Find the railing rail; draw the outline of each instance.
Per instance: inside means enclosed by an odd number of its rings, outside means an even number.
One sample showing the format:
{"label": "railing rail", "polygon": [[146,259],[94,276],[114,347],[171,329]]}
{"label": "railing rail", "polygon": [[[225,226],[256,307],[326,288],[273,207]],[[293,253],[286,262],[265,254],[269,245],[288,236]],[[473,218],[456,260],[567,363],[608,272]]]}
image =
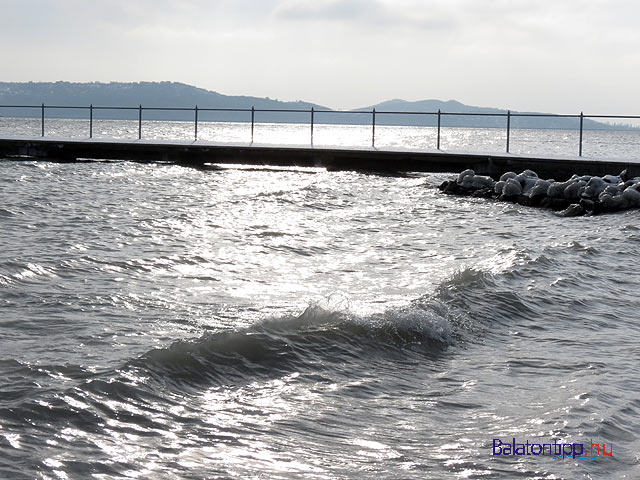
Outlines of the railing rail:
{"label": "railing rail", "polygon": [[435,112],[421,111],[383,111],[374,109],[370,110],[329,110],[305,109],[252,108],[216,108],[190,107],[145,107],[141,104],[137,106],[100,106],[92,104],[88,106],[68,105],[47,105],[43,103],[39,105],[0,105],[0,109],[8,108],[15,109],[40,109],[41,129],[41,136],[45,137],[45,128],[46,110],[89,110],[89,138],[93,138],[94,111],[99,110],[124,111],[138,111],[138,139],[142,139],[143,111],[171,111],[194,112],[194,139],[198,139],[199,112],[227,112],[250,113],[251,133],[251,142],[254,142],[255,118],[255,113],[305,113],[310,115],[310,145],[314,144],[314,128],[318,114],[348,114],[355,115],[366,114],[371,115],[371,146],[375,149],[376,131],[376,115],[436,116],[437,121],[436,149],[441,150],[441,144],[442,116],[480,117],[502,117],[506,119],[506,143],[505,150],[509,154],[513,117],[564,118],[572,118],[579,119],[579,137],[578,154],[582,157],[583,149],[584,119],[605,119],[640,120],[640,115],[612,115],[594,114],[586,115],[582,112],[577,114],[514,113],[509,110],[505,112],[444,112],[439,109]]}

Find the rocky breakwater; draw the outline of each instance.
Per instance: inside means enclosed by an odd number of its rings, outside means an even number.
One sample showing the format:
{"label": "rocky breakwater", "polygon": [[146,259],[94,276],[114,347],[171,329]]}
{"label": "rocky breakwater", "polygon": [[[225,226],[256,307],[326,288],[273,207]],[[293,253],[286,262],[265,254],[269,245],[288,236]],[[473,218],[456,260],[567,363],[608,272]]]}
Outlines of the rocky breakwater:
{"label": "rocky breakwater", "polygon": [[620,175],[593,176],[587,175],[573,175],[568,181],[558,181],[539,178],[537,174],[531,170],[526,170],[518,174],[514,172],[505,172],[498,181],[490,177],[478,175],[472,170],[464,170],[457,178],[443,182],[438,189],[447,194],[490,198],[517,203],[528,206],[554,209],[556,214],[565,217],[613,212],[633,208],[640,208],[640,177],[629,178],[625,169]]}

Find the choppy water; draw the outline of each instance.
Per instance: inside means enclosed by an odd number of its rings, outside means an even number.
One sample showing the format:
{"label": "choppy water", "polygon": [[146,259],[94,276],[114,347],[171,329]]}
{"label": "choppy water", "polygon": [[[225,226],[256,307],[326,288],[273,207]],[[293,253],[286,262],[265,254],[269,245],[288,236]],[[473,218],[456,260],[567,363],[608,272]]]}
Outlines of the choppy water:
{"label": "choppy water", "polygon": [[[391,177],[310,170],[225,169],[204,171],[175,166],[126,163],[59,164],[2,160],[0,173],[0,479],[214,478],[403,479],[448,478],[639,478],[640,358],[638,314],[640,223],[639,211],[587,218],[560,219],[547,211],[482,200],[439,195],[441,175]],[[598,442],[613,446],[613,455],[583,460],[492,456],[492,440],[515,438],[520,442]]]}

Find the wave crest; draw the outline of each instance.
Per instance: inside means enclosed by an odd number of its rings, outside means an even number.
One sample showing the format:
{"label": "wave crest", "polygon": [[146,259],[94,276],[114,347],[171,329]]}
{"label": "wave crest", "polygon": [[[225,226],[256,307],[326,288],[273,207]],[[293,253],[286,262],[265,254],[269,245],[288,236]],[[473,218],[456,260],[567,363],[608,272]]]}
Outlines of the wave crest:
{"label": "wave crest", "polygon": [[245,329],[208,334],[193,341],[178,341],[168,347],[151,350],[137,360],[135,366],[140,367],[154,375],[168,375],[175,380],[196,381],[206,380],[219,382],[242,381],[248,377],[278,375],[307,369],[315,371],[337,363],[368,362],[380,357],[389,358],[389,355],[410,353],[415,355],[428,356],[436,355],[453,341],[451,325],[433,309],[417,305],[394,311],[367,317],[361,317],[342,311],[330,311],[314,305],[308,307],[299,315],[267,319]]}

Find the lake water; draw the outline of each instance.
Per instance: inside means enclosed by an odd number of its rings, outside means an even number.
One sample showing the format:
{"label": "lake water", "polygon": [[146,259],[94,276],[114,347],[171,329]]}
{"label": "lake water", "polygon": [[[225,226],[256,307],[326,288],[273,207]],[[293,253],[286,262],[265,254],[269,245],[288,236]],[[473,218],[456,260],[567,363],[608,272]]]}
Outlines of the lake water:
{"label": "lake water", "polygon": [[[636,210],[594,217],[558,218],[548,211],[492,201],[441,195],[436,187],[447,175],[380,176],[309,169],[225,169],[204,171],[176,166],[122,162],[64,164],[3,159],[0,170],[0,479],[116,478],[391,479],[583,479],[638,478],[640,474],[640,339],[639,310],[640,215]],[[584,451],[574,459],[547,455],[504,455],[513,438],[517,444],[561,445]],[[591,442],[599,444],[600,456],[589,450]],[[633,146],[617,145],[620,154]],[[355,132],[348,142],[361,142]]]}
{"label": "lake water", "polygon": [[[380,149],[389,148],[436,149],[438,133],[436,127],[376,126],[374,134],[372,126],[314,124],[313,141],[316,146],[370,147],[375,135],[375,146]],[[515,154],[578,156],[580,147],[580,130],[538,130],[513,128],[510,132],[509,151]],[[583,156],[605,159],[640,159],[640,129],[634,130],[584,130],[583,135]],[[501,153],[506,151],[507,130],[492,128],[458,128],[442,126],[440,144],[441,150]],[[271,144],[307,145],[311,143],[311,126],[303,124],[289,124],[255,123],[253,142]],[[247,143],[251,141],[251,124],[232,122],[199,122],[198,127],[198,139],[204,141]],[[193,140],[195,136],[195,124],[190,122],[142,121],[142,138],[146,140]],[[139,132],[138,120],[94,120],[92,134],[93,138],[137,139]],[[90,128],[88,120],[47,118],[45,122],[45,135],[54,137],[89,138]],[[34,118],[0,118],[0,137],[17,135],[40,136],[42,132],[41,120]]]}

